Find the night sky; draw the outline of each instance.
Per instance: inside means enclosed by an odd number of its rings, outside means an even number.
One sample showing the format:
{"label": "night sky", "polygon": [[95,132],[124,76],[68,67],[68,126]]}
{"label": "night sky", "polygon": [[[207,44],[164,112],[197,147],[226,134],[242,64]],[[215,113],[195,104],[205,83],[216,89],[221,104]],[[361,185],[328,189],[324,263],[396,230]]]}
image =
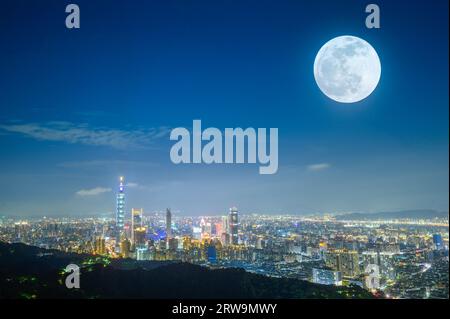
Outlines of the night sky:
{"label": "night sky", "polygon": [[[369,212],[427,208],[447,211],[449,203],[448,20],[448,1],[373,1],[381,7],[381,29],[367,29],[365,7],[370,1],[205,0],[125,1],[2,0],[0,4],[0,168],[0,215],[38,216],[107,214],[114,211],[118,177],[124,174],[127,182],[127,208],[142,206],[147,213],[171,207],[175,214],[219,214],[236,205],[242,213],[277,213],[296,214],[359,211]],[[179,126],[190,128],[194,119],[201,119],[204,127],[279,128],[279,170],[275,175],[258,175],[258,165],[208,165],[204,164],[174,165],[170,160],[169,130]],[[316,85],[313,73],[314,58],[323,44],[340,34],[362,37],[375,48],[381,60],[382,74],[378,87],[366,100],[353,104],[341,104],[328,99]],[[65,6],[76,2],[81,8],[81,28],[70,30],[65,27]]]}

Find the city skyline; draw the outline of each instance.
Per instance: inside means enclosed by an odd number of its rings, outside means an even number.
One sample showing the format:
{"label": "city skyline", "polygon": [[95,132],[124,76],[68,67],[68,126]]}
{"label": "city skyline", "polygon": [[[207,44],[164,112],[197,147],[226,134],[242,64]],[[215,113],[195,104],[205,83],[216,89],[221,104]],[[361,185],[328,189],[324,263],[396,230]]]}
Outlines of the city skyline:
{"label": "city skyline", "polygon": [[[151,276],[153,267],[163,269],[169,265],[176,265],[185,271],[194,271],[186,263],[208,268],[211,274],[219,274],[221,269],[242,268],[248,276],[252,274],[264,275],[254,282],[264,281],[268,278],[285,278],[282,282],[304,287],[295,293],[289,292],[285,297],[301,298],[312,293],[313,298],[327,298],[448,299],[448,216],[439,222],[435,219],[405,218],[394,221],[339,220],[328,217],[304,218],[292,216],[242,215],[233,207],[226,216],[206,217],[189,217],[177,216],[173,220],[170,212],[159,215],[143,215],[141,209],[134,209],[132,215],[126,218],[119,244],[116,240],[117,223],[114,219],[96,218],[52,218],[16,221],[6,218],[0,218],[0,258],[10,258],[14,260],[28,251],[38,258],[43,255],[52,256],[49,261],[69,253],[72,260],[82,267],[83,281],[96,282],[102,287],[95,298],[107,298],[111,296],[108,283],[100,281],[92,273],[97,267],[110,273],[119,268],[126,276],[144,266],[142,277]],[[22,276],[17,279],[23,293],[17,297],[29,299],[48,298],[48,292],[35,285],[30,293],[26,281],[41,277],[34,272],[33,276]],[[133,296],[163,297],[150,292],[159,284],[150,279],[142,289],[135,288],[129,291]],[[177,289],[191,287],[184,275],[172,282],[172,277],[177,275],[175,268],[169,266],[166,280]],[[54,292],[61,291],[59,297],[70,296],[71,291],[52,284]],[[15,287],[17,281],[7,277],[7,287]],[[241,287],[231,293],[235,297],[246,291]],[[4,296],[15,296],[15,290],[7,288]],[[270,298],[280,298],[276,292],[279,288],[274,287]],[[196,289],[190,288],[189,297],[195,296]],[[328,293],[316,295],[322,289],[327,289]],[[169,294],[183,298],[188,295]],[[126,293],[121,293],[122,297],[131,297]],[[60,277],[66,272],[58,272]],[[315,285],[307,286],[307,282]]]}
{"label": "city skyline", "polygon": [[[83,273],[91,273],[96,266],[108,272],[121,268],[128,275],[130,270],[144,269],[143,277],[151,276],[152,269],[160,269],[172,264],[187,270],[187,263],[212,270],[241,268],[248,275],[254,274],[263,275],[258,282],[265,278],[283,278],[292,284],[301,282],[303,286],[308,283],[313,285],[284,296],[299,298],[310,293],[317,299],[320,289],[329,289],[320,298],[340,298],[433,299],[448,299],[448,215],[430,215],[429,211],[400,213],[331,215],[307,217],[282,215],[241,214],[236,206],[230,207],[228,213],[220,216],[173,216],[170,208],[166,209],[165,214],[144,214],[144,210],[128,202],[126,177],[122,175],[117,180],[116,214],[114,218],[50,217],[18,220],[0,216],[0,257],[6,254],[13,260],[29,251],[34,251],[34,256],[53,255],[58,250],[56,260],[66,253],[79,260],[74,266],[79,270],[80,260]],[[62,288],[57,285],[49,291],[41,289],[49,284],[33,287],[31,291],[23,283],[28,281],[35,282],[42,275],[21,276],[11,280],[11,273],[6,279],[0,276],[0,283],[7,281],[8,288],[1,295],[31,299],[46,298]],[[132,289],[130,295],[152,296],[152,283],[147,283],[145,289]],[[106,298],[110,297],[109,286],[103,282],[101,292],[94,298]],[[186,289],[190,284],[175,280],[175,288]],[[232,296],[247,292],[241,287]],[[167,275],[172,279],[175,274],[173,268]],[[20,286],[21,295],[17,294],[16,281]],[[94,275],[89,283],[98,281]],[[69,271],[59,271],[60,277]],[[44,249],[37,255],[35,249]],[[185,296],[192,297],[192,287],[190,292]],[[182,275],[182,280],[190,276]]]}

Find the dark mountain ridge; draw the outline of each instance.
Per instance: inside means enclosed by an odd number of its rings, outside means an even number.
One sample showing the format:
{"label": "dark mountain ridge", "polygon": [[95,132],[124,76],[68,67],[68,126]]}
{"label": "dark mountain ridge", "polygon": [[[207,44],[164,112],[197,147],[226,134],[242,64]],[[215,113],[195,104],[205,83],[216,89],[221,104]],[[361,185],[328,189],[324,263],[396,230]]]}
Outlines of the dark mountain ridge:
{"label": "dark mountain ridge", "polygon": [[[373,298],[371,294],[357,286],[343,287],[324,286],[296,279],[276,278],[249,273],[241,269],[211,269],[196,265],[178,262],[151,262],[143,263],[131,260],[110,260],[106,257],[73,254],[50,250],[19,244],[0,243],[0,298],[104,298],[108,299],[123,298],[179,299],[216,298],[285,298],[289,299],[308,298]],[[62,270],[71,262],[80,266],[80,289],[69,289],[65,287],[65,279],[68,274]],[[122,263],[127,263],[128,267],[123,267]]]}
{"label": "dark mountain ridge", "polygon": [[406,211],[388,212],[366,213],[351,213],[334,216],[338,220],[375,220],[398,219],[423,219],[448,218],[449,215],[448,212],[441,212],[433,210],[404,210]]}

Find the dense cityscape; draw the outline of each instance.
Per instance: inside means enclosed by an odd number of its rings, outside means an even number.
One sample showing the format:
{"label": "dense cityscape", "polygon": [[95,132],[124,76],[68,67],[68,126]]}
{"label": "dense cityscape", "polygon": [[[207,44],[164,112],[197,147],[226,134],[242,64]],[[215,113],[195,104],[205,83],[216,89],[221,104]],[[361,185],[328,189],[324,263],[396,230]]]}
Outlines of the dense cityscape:
{"label": "dense cityscape", "polygon": [[300,279],[323,285],[340,286],[359,286],[382,298],[449,298],[448,259],[448,218],[428,218],[376,220],[341,220],[332,215],[308,216],[243,214],[235,206],[222,216],[175,216],[169,208],[164,212],[144,212],[142,208],[132,208],[132,203],[126,203],[125,177],[120,177],[116,200],[116,213],[114,218],[88,217],[84,218],[46,217],[29,219],[5,217],[0,217],[0,241],[8,243],[22,243],[43,248],[103,257],[109,260],[121,258],[142,261],[181,261],[200,265],[211,268],[242,268],[247,271],[272,277]]}

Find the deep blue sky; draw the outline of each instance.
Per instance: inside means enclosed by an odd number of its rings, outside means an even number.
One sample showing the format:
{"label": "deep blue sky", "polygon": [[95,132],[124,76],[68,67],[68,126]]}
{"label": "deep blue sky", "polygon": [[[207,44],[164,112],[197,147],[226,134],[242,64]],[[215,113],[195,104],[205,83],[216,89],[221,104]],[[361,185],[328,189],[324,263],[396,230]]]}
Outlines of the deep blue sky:
{"label": "deep blue sky", "polygon": [[[381,7],[381,29],[366,29],[364,8],[370,1],[307,1],[221,0],[109,1],[7,0],[0,3],[0,124],[1,170],[0,215],[66,215],[114,212],[117,177],[123,173],[130,184],[127,190],[127,207],[143,207],[148,213],[168,207],[183,214],[217,214],[236,204],[243,213],[296,213],[393,210],[424,208],[448,210],[448,101],[448,1],[373,1]],[[179,126],[190,127],[193,119],[201,119],[204,127],[279,127],[279,169],[276,175],[262,176],[255,165],[173,165],[169,157],[168,129]],[[339,35],[361,36],[376,49],[382,64],[382,78],[375,92],[364,101],[351,105],[333,102],[322,94],[314,81],[313,64],[316,53],[325,42]],[[81,10],[81,30],[65,29],[65,5],[78,3]]]}

